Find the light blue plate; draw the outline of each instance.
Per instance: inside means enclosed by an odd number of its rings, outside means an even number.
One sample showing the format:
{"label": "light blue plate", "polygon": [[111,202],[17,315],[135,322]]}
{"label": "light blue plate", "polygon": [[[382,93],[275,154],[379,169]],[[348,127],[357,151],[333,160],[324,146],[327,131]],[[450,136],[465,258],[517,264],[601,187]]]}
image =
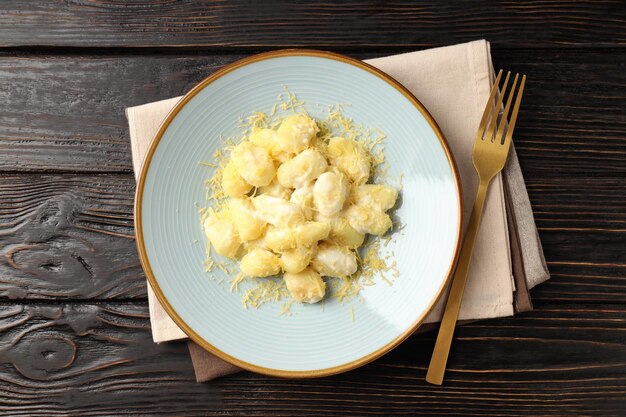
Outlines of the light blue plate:
{"label": "light blue plate", "polygon": [[[156,137],[145,161],[137,189],[135,213],[139,253],[146,273],[161,302],[176,322],[191,338],[216,355],[249,370],[278,376],[311,377],[342,372],[364,364],[389,351],[412,333],[424,319],[442,292],[457,254],[461,224],[461,199],[456,171],[443,137],[428,112],[398,83],[372,67],[343,56],[318,51],[288,50],[258,55],[230,65],[208,78],[186,95],[167,118]],[[206,242],[195,203],[206,206],[204,180],[211,174],[198,162],[209,161],[221,138],[238,135],[238,118],[259,111],[270,112],[285,84],[304,103],[311,116],[324,118],[328,104],[351,103],[344,111],[357,122],[380,128],[388,136],[385,153],[390,165],[390,179],[404,173],[402,203],[395,213],[406,226],[386,248],[394,253],[401,275],[391,287],[382,282],[361,292],[363,302],[352,303],[354,322],[349,307],[329,299],[322,305],[294,305],[291,317],[279,316],[280,305],[266,305],[257,310],[242,308],[241,295],[231,293],[219,280],[221,272],[211,272],[211,277],[203,270]]]}

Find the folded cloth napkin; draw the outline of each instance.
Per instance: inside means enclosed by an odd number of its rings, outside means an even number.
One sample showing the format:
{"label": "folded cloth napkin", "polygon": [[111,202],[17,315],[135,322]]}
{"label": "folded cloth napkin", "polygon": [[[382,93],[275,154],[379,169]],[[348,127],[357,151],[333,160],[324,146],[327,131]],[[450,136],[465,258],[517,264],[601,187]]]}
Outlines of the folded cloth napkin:
{"label": "folded cloth napkin", "polygon": [[[524,181],[513,146],[502,175],[495,177],[488,192],[483,219],[476,240],[459,320],[473,320],[508,316],[532,309],[528,289],[548,279],[549,275],[544,259]],[[478,179],[471,162],[473,140],[493,82],[493,70],[488,41],[480,41],[375,59],[366,62],[388,73],[410,90],[429,110],[439,125],[454,155],[459,170],[463,190],[465,227],[468,220],[477,187]],[[180,97],[126,109],[129,125],[134,169],[137,176],[144,155],[161,122]],[[188,343],[198,382],[235,372],[240,370],[205,351],[193,342]],[[185,339],[185,335],[167,315],[148,285],[151,324],[154,342],[161,342]],[[427,324],[440,321],[445,303],[445,295],[427,319]]]}

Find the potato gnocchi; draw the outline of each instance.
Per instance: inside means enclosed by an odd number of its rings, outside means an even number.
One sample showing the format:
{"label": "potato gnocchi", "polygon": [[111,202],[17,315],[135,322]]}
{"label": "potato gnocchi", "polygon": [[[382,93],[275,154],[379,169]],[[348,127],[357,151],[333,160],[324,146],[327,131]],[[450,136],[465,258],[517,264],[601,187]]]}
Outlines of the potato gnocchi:
{"label": "potato gnocchi", "polygon": [[367,146],[351,137],[322,137],[320,127],[316,121],[307,115],[298,113],[284,118],[277,128],[253,128],[245,139],[231,149],[230,158],[222,168],[220,185],[226,200],[218,209],[208,209],[203,217],[202,225],[211,247],[219,255],[239,261],[241,277],[256,278],[282,275],[286,288],[293,299],[303,303],[314,303],[324,299],[326,288],[325,278],[350,279],[359,269],[359,249],[364,243],[366,234],[382,236],[392,227],[392,220],[387,213],[396,203],[399,191],[388,185],[367,183],[372,175],[372,157]]}

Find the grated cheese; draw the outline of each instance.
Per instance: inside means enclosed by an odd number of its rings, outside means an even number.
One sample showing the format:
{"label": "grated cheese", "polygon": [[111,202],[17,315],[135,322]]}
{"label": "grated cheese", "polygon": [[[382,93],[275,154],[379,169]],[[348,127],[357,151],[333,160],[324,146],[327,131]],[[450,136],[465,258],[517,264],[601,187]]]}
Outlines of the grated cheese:
{"label": "grated cheese", "polygon": [[283,99],[283,93],[279,94],[278,98],[280,102],[279,106],[283,110],[291,110],[295,112],[298,108],[304,106],[304,102],[298,100],[296,95],[294,93],[290,92],[287,86],[283,86],[285,97]]}
{"label": "grated cheese", "polygon": [[[242,298],[241,299],[242,306],[246,309],[250,308],[257,309],[264,304],[274,302],[279,302],[290,297],[290,295],[282,280],[259,278],[260,279],[255,278],[251,279],[247,279],[249,285],[244,289]],[[289,300],[283,307],[284,313],[279,315],[291,315],[289,309],[293,300]]]}
{"label": "grated cheese", "polygon": [[281,306],[281,310],[279,314],[279,316],[291,316],[292,314],[291,310],[290,309],[293,303],[293,300],[289,300]]}

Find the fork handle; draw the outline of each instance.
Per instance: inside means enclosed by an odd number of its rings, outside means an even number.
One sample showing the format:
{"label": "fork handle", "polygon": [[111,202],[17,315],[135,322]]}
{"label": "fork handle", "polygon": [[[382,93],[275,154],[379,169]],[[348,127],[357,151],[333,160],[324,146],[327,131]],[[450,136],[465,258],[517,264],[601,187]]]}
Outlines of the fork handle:
{"label": "fork handle", "polygon": [[454,275],[441,324],[433,353],[426,377],[426,381],[432,384],[441,385],[442,383],[454,331],[460,308],[475,240],[478,231],[490,180],[486,180],[479,183],[477,194],[473,207]]}

